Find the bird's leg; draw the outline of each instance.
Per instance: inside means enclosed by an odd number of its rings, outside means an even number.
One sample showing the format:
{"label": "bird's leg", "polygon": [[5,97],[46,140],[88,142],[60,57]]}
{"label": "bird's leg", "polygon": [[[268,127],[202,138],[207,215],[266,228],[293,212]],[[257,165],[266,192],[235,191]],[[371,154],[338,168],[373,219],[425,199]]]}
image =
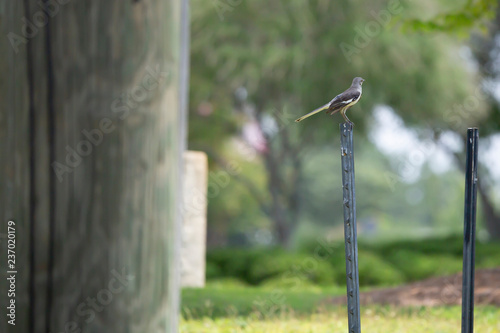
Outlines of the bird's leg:
{"label": "bird's leg", "polygon": [[345,121],[346,122],[354,126],[354,123],[350,121],[346,114],[346,111],[348,110],[344,109],[341,112],[342,115]]}

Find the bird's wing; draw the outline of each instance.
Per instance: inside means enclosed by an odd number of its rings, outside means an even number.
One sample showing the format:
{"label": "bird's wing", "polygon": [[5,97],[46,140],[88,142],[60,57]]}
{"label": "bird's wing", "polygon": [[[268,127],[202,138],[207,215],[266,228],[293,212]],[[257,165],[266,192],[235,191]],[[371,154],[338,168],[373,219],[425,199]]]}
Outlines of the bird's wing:
{"label": "bird's wing", "polygon": [[336,111],[358,100],[361,94],[361,92],[357,90],[353,90],[349,89],[344,92],[343,93],[338,95],[331,101],[329,106],[329,110],[334,111]]}

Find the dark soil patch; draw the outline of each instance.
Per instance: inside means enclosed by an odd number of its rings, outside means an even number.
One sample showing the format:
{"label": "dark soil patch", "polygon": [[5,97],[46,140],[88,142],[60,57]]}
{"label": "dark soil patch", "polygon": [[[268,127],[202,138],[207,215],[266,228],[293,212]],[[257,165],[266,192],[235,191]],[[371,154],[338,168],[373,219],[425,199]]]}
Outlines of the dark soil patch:
{"label": "dark soil patch", "polygon": [[[461,305],[462,277],[462,273],[450,276],[431,278],[400,287],[375,290],[368,292],[364,292],[360,294],[360,300],[362,305],[373,304],[394,305],[401,306],[428,306]],[[476,270],[475,275],[475,305],[491,305],[500,306],[500,268],[493,269],[484,269]],[[330,299],[326,302],[333,304],[346,304],[346,296]]]}

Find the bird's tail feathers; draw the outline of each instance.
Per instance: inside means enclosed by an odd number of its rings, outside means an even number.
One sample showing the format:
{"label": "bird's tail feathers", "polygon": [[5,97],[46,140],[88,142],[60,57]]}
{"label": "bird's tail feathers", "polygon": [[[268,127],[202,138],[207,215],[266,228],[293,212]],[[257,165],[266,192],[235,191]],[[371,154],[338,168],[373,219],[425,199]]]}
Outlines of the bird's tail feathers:
{"label": "bird's tail feathers", "polygon": [[295,120],[295,122],[299,122],[311,116],[324,110],[328,109],[329,105],[329,102],[321,107],[316,109],[305,115]]}

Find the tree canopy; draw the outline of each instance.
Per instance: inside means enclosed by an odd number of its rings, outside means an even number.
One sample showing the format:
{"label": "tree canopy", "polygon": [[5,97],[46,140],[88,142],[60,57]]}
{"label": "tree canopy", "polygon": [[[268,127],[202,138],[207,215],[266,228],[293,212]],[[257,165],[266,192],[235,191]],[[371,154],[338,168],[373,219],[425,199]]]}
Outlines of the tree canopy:
{"label": "tree canopy", "polygon": [[[301,0],[277,1],[193,1],[192,15],[190,147],[211,150],[214,155],[225,155],[220,148],[228,137],[240,132],[242,125],[252,119],[259,124],[266,138],[269,150],[260,154],[265,170],[265,185],[253,190],[262,192],[259,207],[276,225],[283,224],[292,230],[303,212],[300,207],[307,201],[303,196],[311,191],[303,163],[310,156],[310,151],[330,146],[340,117],[332,119],[320,114],[297,125],[292,120],[325,103],[348,87],[355,76],[361,76],[366,80],[361,101],[349,111],[349,117],[356,123],[355,130],[365,136],[373,120],[371,113],[377,105],[389,105],[408,125],[437,131],[456,130],[459,121],[470,126],[479,124],[491,111],[480,87],[480,77],[473,67],[474,59],[464,55],[462,42],[447,34],[428,34],[407,29],[408,25],[423,27],[425,21],[435,18],[444,30],[467,19],[489,18],[492,14],[476,13],[487,4],[466,3],[475,10],[464,17],[439,13],[459,13],[464,4],[447,1],[353,1]],[[269,124],[274,118],[274,130],[268,131]],[[246,98],[237,97],[242,88]],[[246,108],[253,112],[237,112]]]}

